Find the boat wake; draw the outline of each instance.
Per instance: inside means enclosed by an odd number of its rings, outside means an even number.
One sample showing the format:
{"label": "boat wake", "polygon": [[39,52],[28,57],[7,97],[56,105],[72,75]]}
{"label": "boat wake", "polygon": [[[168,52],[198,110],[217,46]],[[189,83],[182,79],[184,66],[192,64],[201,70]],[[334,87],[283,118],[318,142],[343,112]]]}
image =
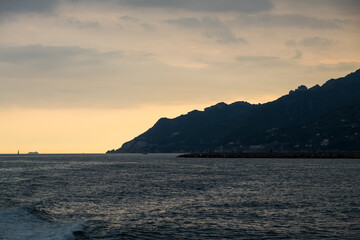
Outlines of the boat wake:
{"label": "boat wake", "polygon": [[67,223],[61,222],[54,222],[48,221],[32,213],[28,210],[24,209],[0,209],[0,239],[5,240],[21,240],[25,239],[32,240],[53,240],[90,239],[87,236],[89,228],[84,221],[72,222]]}

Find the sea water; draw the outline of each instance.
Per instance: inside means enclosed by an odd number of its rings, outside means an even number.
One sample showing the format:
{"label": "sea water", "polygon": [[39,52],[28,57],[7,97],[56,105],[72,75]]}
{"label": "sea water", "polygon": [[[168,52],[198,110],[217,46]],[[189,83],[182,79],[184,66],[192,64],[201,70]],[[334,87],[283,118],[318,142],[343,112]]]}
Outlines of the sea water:
{"label": "sea water", "polygon": [[182,159],[173,154],[119,154],[117,155],[0,155],[0,239],[13,240],[109,239],[360,239],[360,159]]}

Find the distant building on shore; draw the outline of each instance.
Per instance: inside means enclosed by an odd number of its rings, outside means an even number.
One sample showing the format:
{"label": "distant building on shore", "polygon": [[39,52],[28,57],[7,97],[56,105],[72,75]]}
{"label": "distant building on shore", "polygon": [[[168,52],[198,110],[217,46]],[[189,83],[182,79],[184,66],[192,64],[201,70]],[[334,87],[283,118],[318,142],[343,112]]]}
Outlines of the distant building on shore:
{"label": "distant building on shore", "polygon": [[40,154],[36,151],[27,153],[29,155],[36,155]]}

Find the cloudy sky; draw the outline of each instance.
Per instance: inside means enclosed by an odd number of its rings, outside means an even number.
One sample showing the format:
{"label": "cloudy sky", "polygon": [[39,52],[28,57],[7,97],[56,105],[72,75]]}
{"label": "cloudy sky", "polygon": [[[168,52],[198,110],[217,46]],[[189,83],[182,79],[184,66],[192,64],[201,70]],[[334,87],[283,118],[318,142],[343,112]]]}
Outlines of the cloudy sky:
{"label": "cloudy sky", "polygon": [[38,151],[42,153],[87,152],[104,152],[109,149],[116,148],[149,128],[161,117],[172,117],[221,102],[247,101],[253,103],[261,103],[273,100],[302,84],[310,86],[323,83],[328,79],[344,76],[360,67],[360,1],[354,0],[152,0],[0,0],[0,153]]}

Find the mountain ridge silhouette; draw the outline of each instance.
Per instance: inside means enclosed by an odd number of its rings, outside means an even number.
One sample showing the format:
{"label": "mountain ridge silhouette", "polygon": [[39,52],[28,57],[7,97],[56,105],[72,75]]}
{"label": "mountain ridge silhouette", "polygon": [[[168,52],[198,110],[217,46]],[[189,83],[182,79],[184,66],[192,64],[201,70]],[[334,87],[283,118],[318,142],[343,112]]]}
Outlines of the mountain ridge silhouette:
{"label": "mountain ridge silhouette", "polygon": [[276,100],[262,104],[252,104],[241,101],[228,104],[222,102],[204,109],[204,111],[195,110],[172,119],[164,118],[159,119],[152,128],[130,141],[123,144],[121,148],[106,153],[175,153],[198,152],[262,152],[266,151],[291,152],[318,152],[341,151],[360,151],[360,68],[359,70],[337,79],[330,79],[321,86],[317,85],[309,88],[303,85]]}

